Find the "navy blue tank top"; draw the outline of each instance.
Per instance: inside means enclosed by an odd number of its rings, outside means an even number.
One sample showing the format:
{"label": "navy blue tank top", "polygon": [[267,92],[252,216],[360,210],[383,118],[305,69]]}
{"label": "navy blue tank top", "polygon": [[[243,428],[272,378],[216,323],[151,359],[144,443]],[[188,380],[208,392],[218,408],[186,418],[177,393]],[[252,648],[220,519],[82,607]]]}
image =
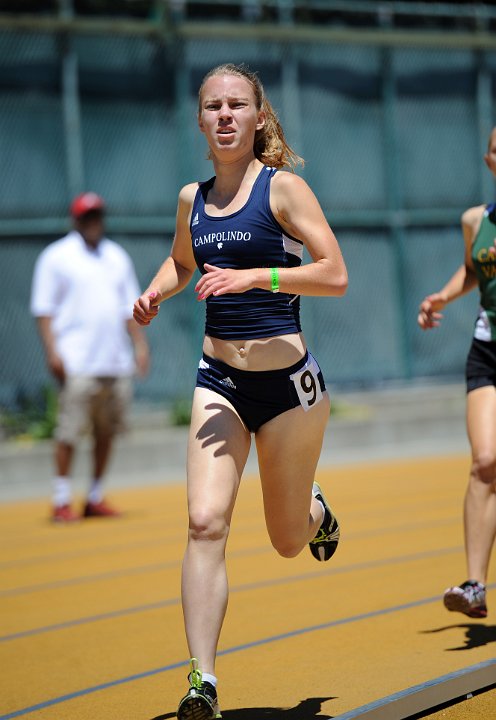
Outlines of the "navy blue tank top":
{"label": "navy blue tank top", "polygon": [[[220,268],[241,269],[268,267],[296,267],[301,265],[304,244],[285,233],[275,218],[270,208],[270,182],[277,169],[264,166],[254,184],[247,202],[244,207],[229,216],[215,217],[205,214],[205,204],[207,195],[216,177],[200,184],[194,200],[190,226],[195,260],[199,270],[203,275],[205,262]],[[257,287],[244,293],[209,296],[206,300],[206,317],[205,334],[215,338],[237,340],[268,337],[301,332],[299,296],[285,293],[274,293]]]}

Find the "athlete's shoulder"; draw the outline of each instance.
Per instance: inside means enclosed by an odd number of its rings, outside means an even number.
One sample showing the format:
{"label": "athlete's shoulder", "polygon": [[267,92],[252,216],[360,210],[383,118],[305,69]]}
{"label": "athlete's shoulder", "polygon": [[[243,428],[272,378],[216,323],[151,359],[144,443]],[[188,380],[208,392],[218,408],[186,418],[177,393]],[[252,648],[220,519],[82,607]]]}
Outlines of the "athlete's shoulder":
{"label": "athlete's shoulder", "polygon": [[189,222],[196,194],[198,190],[199,184],[197,181],[183,186],[179,192],[178,198],[176,222],[176,235],[178,229],[182,226],[186,226]]}
{"label": "athlete's shoulder", "polygon": [[185,239],[190,237],[189,223],[190,224],[195,199],[199,186],[199,182],[194,182],[183,186],[179,192],[178,197],[176,219],[175,246],[183,238]]}
{"label": "athlete's shoulder", "polygon": [[294,219],[297,214],[312,212],[316,209],[319,204],[317,199],[311,188],[303,178],[290,171],[282,171],[276,173],[272,179],[271,194],[270,194],[272,210],[278,220],[282,218],[287,220],[290,216]]}
{"label": "athlete's shoulder", "polygon": [[179,203],[192,204],[198,190],[200,183],[198,182],[193,182],[185,185],[181,188],[179,192],[178,199]]}
{"label": "athlete's shoulder", "polygon": [[464,211],[461,217],[461,221],[463,226],[470,227],[478,227],[486,209],[486,205],[481,205],[477,206],[471,207]]}
{"label": "athlete's shoulder", "polygon": [[299,190],[303,188],[308,188],[308,185],[304,179],[292,171],[286,170],[279,170],[272,176],[272,187],[285,191],[290,190]]}
{"label": "athlete's shoulder", "polygon": [[313,194],[309,186],[303,178],[290,171],[282,170],[275,173],[272,178],[271,187],[271,200],[280,208],[290,208],[308,201],[312,198]]}

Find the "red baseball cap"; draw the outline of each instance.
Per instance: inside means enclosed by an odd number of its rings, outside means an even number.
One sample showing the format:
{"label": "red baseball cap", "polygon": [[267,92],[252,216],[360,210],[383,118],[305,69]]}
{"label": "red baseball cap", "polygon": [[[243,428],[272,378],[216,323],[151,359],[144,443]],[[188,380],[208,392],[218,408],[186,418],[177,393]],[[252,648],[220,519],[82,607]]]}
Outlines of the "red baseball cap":
{"label": "red baseball cap", "polygon": [[73,218],[79,219],[91,211],[105,211],[105,202],[102,197],[93,192],[85,192],[75,197],[70,206],[70,212]]}

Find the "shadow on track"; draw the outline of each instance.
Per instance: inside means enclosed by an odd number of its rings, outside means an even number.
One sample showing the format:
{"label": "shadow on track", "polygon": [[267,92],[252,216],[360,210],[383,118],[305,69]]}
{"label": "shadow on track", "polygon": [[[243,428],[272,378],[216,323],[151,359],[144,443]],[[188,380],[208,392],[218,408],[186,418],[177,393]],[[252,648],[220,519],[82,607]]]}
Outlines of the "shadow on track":
{"label": "shadow on track", "polygon": [[438,633],[449,630],[460,629],[465,631],[465,644],[458,647],[446,648],[447,651],[454,651],[469,650],[474,648],[486,646],[492,642],[496,642],[496,625],[489,625],[477,623],[460,624],[450,625],[430,630],[423,631],[424,634]]}
{"label": "shadow on track", "polygon": [[[325,698],[309,698],[300,702],[297,706],[288,709],[264,707],[255,707],[243,709],[231,710],[224,710],[222,713],[223,720],[332,720],[333,716],[325,714],[320,714],[322,703],[335,699],[335,697],[327,697]],[[176,713],[172,712],[157,716],[150,720],[170,720],[176,717]]]}

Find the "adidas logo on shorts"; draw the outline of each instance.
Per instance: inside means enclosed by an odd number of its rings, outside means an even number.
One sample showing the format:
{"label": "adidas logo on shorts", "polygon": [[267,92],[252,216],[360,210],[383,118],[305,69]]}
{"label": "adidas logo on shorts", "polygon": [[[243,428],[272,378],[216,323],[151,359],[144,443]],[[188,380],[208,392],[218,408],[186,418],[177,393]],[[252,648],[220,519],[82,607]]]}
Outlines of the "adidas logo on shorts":
{"label": "adidas logo on shorts", "polygon": [[236,386],[230,377],[226,377],[219,381],[220,383],[221,384],[225,386],[235,390],[236,388]]}

